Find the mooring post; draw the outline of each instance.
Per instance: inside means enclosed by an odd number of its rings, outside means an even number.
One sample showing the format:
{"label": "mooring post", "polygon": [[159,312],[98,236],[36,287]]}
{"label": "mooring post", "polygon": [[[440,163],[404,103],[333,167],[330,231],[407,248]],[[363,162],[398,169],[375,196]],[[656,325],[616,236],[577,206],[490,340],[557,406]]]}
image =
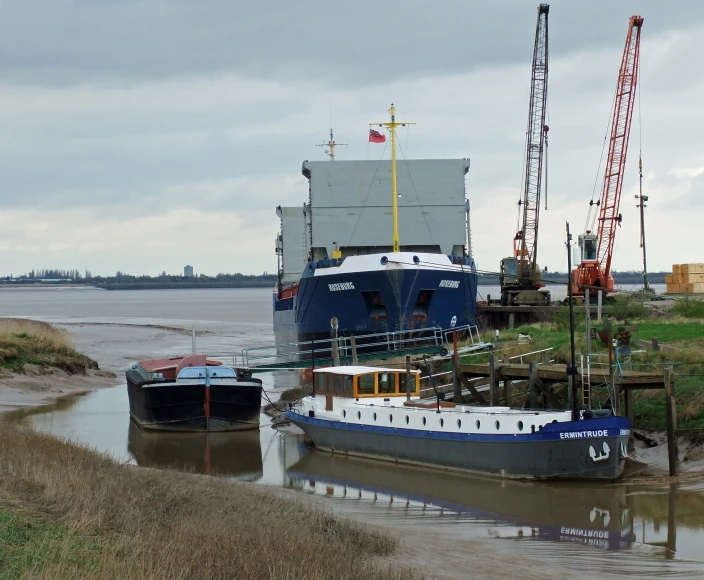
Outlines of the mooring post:
{"label": "mooring post", "polygon": [[[413,376],[411,373],[411,359],[410,355],[406,355],[406,376],[405,374],[406,380],[406,397],[408,401],[410,401],[411,395],[411,381]],[[415,385],[413,385],[413,391],[415,391]]]}
{"label": "mooring post", "polygon": [[312,370],[315,370],[315,340],[311,340],[311,366]]}
{"label": "mooring post", "polygon": [[515,313],[511,312],[510,314],[509,312],[509,318],[508,325],[509,329],[514,329],[515,327]]}
{"label": "mooring post", "polygon": [[668,451],[669,469],[670,476],[678,476],[678,455],[677,432],[676,403],[674,395],[673,374],[673,369],[670,365],[664,368],[664,373],[666,412]]}
{"label": "mooring post", "polygon": [[452,330],[453,350],[453,379],[454,401],[457,406],[461,403],[461,384],[459,378],[460,367],[459,362],[457,339],[457,330]]}
{"label": "mooring post", "polygon": [[351,345],[352,357],[352,364],[355,366],[359,365],[358,364],[358,360],[356,343],[356,339],[355,337],[351,337],[350,341]]}
{"label": "mooring post", "polygon": [[602,322],[602,312],[603,296],[603,292],[602,290],[598,290],[597,297],[597,322],[600,323]]}
{"label": "mooring post", "polygon": [[659,352],[661,349],[659,344],[659,340],[657,337],[653,337],[651,341],[652,346],[652,350],[655,352]]}
{"label": "mooring post", "polygon": [[490,406],[495,406],[497,402],[497,382],[496,363],[496,357],[493,355],[491,355],[489,361],[490,395]]}
{"label": "mooring post", "polygon": [[535,396],[535,372],[536,366],[534,362],[529,362],[528,364],[529,378],[528,376],[529,385],[530,408],[534,409],[536,405]]}
{"label": "mooring post", "polygon": [[340,366],[340,360],[338,344],[338,339],[333,337],[332,341],[332,345],[333,365],[334,367]]}
{"label": "mooring post", "polygon": [[192,327],[192,355],[196,355],[196,332],[194,324]]}

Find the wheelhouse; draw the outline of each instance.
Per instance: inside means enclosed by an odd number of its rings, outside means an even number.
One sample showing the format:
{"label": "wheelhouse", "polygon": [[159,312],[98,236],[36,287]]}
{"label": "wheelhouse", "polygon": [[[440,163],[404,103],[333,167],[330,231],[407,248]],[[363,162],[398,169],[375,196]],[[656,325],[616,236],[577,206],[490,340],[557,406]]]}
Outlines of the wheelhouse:
{"label": "wheelhouse", "polygon": [[406,397],[408,387],[411,396],[420,396],[420,371],[416,370],[411,371],[410,381],[407,381],[407,375],[405,370],[385,368],[352,366],[319,369],[314,371],[314,394],[329,397],[339,397],[355,399],[377,397]]}

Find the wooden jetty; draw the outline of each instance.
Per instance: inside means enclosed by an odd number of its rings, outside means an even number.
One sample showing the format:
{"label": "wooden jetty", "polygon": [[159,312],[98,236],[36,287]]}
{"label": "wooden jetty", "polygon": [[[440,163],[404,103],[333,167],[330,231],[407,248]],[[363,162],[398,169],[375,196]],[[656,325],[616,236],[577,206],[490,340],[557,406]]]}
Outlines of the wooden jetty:
{"label": "wooden jetty", "polygon": [[[543,407],[560,408],[553,389],[553,384],[569,382],[567,364],[542,363],[517,364],[509,362],[501,362],[493,355],[488,363],[463,364],[459,366],[458,381],[469,391],[479,404],[497,405],[502,398],[505,405],[509,405],[512,398],[512,390],[519,384],[528,386],[529,408],[535,408],[541,396]],[[676,409],[674,393],[675,374],[671,367],[667,367],[661,372],[646,372],[627,369],[620,369],[596,368],[590,369],[588,374],[579,370],[575,378],[579,386],[578,392],[581,399],[577,406],[591,404],[591,387],[612,384],[614,399],[612,403],[616,414],[621,415],[621,402],[623,397],[623,415],[633,419],[632,391],[636,390],[649,389],[663,389],[665,397],[668,440],[669,469],[671,475],[677,475],[678,450],[676,432]],[[478,383],[488,380],[488,389],[478,388]],[[484,396],[488,390],[488,401]]]}

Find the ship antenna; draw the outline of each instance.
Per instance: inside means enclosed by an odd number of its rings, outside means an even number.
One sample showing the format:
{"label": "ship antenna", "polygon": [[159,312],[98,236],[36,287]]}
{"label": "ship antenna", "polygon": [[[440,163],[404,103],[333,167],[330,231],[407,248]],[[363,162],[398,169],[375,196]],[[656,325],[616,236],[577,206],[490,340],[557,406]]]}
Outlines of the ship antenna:
{"label": "ship antenna", "polygon": [[330,138],[328,142],[324,142],[321,144],[315,145],[321,147],[328,147],[328,149],[323,152],[329,156],[330,160],[335,160],[335,155],[334,151],[335,147],[340,146],[347,146],[347,143],[336,143],[334,139],[333,133],[333,129],[331,127],[330,132]]}
{"label": "ship antenna", "polygon": [[391,166],[392,188],[392,205],[393,227],[393,252],[400,252],[400,247],[398,231],[398,201],[397,182],[396,159],[396,128],[400,126],[403,127],[416,124],[409,122],[397,122],[395,116],[396,110],[393,102],[389,110],[390,118],[390,122],[374,123],[370,123],[370,126],[375,125],[386,127],[389,130],[391,138]]}

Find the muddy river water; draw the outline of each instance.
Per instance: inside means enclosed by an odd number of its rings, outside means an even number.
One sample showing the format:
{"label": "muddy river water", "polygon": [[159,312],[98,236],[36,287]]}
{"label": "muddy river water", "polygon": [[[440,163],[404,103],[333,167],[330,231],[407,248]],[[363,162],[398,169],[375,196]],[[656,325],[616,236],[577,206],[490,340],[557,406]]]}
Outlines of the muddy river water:
{"label": "muddy river water", "polygon": [[[273,430],[264,414],[259,432],[224,434],[167,434],[143,432],[130,422],[126,392],[119,373],[137,359],[190,353],[192,324],[198,329],[198,350],[213,355],[235,354],[247,347],[270,344],[273,339],[270,318],[271,294],[270,290],[186,290],[115,292],[81,289],[0,291],[0,315],[32,317],[56,323],[72,333],[79,349],[99,361],[102,367],[118,372],[116,386],[14,413],[7,417],[31,427],[87,444],[122,461],[144,466],[180,469],[266,485],[283,487],[319,497],[333,512],[391,529],[399,536],[409,530],[423,533],[449,545],[461,539],[483,539],[515,556],[543,562],[556,577],[593,578],[626,576],[704,578],[704,478],[679,483],[645,484],[641,479],[617,484],[533,483],[464,476],[362,460],[341,458],[312,450],[298,433]],[[261,375],[270,398],[298,382],[297,374],[282,371]]]}

